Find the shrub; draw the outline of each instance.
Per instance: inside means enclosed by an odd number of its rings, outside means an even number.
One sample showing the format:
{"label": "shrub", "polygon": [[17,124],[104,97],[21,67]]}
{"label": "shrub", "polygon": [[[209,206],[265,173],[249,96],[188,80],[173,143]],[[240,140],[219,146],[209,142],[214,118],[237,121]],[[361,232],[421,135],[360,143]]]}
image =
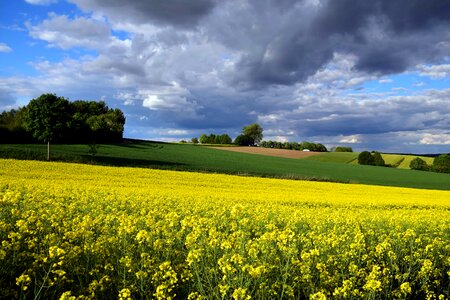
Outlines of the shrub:
{"label": "shrub", "polygon": [[335,152],[353,152],[353,151],[352,147],[347,147],[339,146],[335,148],[334,151]]}
{"label": "shrub", "polygon": [[374,162],[374,158],[371,153],[367,151],[362,151],[358,156],[358,164],[365,165],[374,165],[375,161]]}
{"label": "shrub", "polygon": [[426,162],[422,159],[418,157],[416,157],[411,161],[409,165],[410,169],[415,170],[420,170],[425,171],[429,170],[429,168]]}
{"label": "shrub", "polygon": [[377,166],[385,166],[385,162],[380,153],[378,152],[373,152],[372,154],[374,161],[374,165]]}
{"label": "shrub", "polygon": [[237,136],[234,142],[234,144],[241,146],[249,146],[253,145],[252,141],[248,136],[244,135],[241,135]]}
{"label": "shrub", "polygon": [[433,168],[435,172],[444,173],[450,173],[450,155],[448,154],[442,154],[444,155],[440,155],[434,159],[433,164]]}

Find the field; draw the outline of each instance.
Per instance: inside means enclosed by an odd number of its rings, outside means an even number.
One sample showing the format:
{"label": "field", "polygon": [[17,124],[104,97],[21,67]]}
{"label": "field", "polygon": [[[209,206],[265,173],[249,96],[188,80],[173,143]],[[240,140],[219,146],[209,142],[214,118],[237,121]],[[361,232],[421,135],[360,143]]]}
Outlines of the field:
{"label": "field", "polygon": [[[399,168],[405,169],[409,169],[409,165],[411,161],[415,158],[417,157],[415,156],[405,156],[405,158],[400,164],[398,167]],[[433,163],[433,158],[427,157],[421,157],[428,165],[432,165]]]}
{"label": "field", "polygon": [[[63,161],[116,166],[144,167],[174,170],[234,174],[252,176],[344,182],[391,186],[450,190],[450,175],[437,173],[364,166],[333,162],[318,162],[311,159],[322,156],[318,155],[303,159],[292,159],[257,155],[212,149],[200,146],[139,141],[130,141],[126,144],[112,145],[99,145],[97,156],[88,155],[88,145],[56,145],[52,146],[53,159]],[[46,160],[46,145],[41,145],[0,145],[0,157]]]}
{"label": "field", "polygon": [[[357,165],[359,152],[329,152],[327,153],[321,153],[317,155],[305,158],[305,159],[313,161],[328,162],[335,162],[352,164]],[[382,156],[385,161],[385,163],[399,169],[410,169],[409,166],[410,163],[414,158],[419,157],[425,161],[429,165],[433,165],[433,158],[431,157],[397,154],[387,154],[383,153]]]}
{"label": "field", "polygon": [[255,154],[269,156],[298,159],[313,156],[320,154],[320,152],[314,152],[298,151],[282,149],[278,149],[258,147],[239,146],[235,147],[210,147],[210,148],[229,151],[243,153]]}
{"label": "field", "polygon": [[359,153],[353,152],[327,152],[329,153],[325,153],[317,154],[319,155],[313,157],[309,157],[308,160],[310,160],[322,162],[329,162],[344,163],[348,163],[357,162],[357,158]]}
{"label": "field", "polygon": [[65,163],[9,160],[0,160],[0,235],[2,243],[0,251],[0,298],[69,299],[131,299],[328,299],[406,299],[445,299],[450,297],[450,192],[431,190],[289,180],[131,168],[119,168]]}

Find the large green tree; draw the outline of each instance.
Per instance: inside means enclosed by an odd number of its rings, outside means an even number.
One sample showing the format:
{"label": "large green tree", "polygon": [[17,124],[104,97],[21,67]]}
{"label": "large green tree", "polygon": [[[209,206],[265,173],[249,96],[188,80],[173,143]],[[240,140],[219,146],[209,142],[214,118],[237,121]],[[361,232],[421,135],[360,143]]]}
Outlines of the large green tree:
{"label": "large green tree", "polygon": [[59,97],[54,94],[44,94],[35,99],[32,99],[28,105],[25,120],[25,128],[32,133],[35,138],[47,142],[47,160],[50,160],[50,143],[60,137],[67,128],[71,118],[69,111],[69,101],[63,97]]}
{"label": "large green tree", "polygon": [[410,169],[414,170],[418,170],[427,171],[429,168],[426,162],[422,159],[418,157],[417,157],[412,160],[411,161],[409,165]]}
{"label": "large green tree", "polygon": [[433,167],[436,172],[445,173],[450,173],[450,154],[443,154],[434,158],[433,163]]}
{"label": "large green tree", "polygon": [[377,166],[385,166],[385,162],[380,153],[375,151],[375,152],[372,153],[374,165]]}
{"label": "large green tree", "polygon": [[374,158],[371,153],[367,151],[362,151],[358,156],[358,164],[365,165],[374,165],[375,163]]}
{"label": "large green tree", "polygon": [[257,145],[262,141],[263,135],[263,128],[258,124],[255,123],[247,126],[244,126],[241,135],[238,136],[235,140],[235,144],[241,145],[244,146],[253,146]]}

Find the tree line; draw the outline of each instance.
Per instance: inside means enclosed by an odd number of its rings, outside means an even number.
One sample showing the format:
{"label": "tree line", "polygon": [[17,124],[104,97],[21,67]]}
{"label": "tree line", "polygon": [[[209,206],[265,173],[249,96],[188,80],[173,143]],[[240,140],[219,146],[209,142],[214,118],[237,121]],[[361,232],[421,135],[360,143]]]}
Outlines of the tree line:
{"label": "tree line", "polygon": [[301,151],[306,150],[318,152],[327,152],[327,148],[322,144],[320,143],[316,143],[305,141],[298,143],[300,142],[280,142],[274,141],[268,140],[270,141],[262,141],[260,145],[262,147],[267,148],[284,149],[293,150],[297,150]]}
{"label": "tree line", "polygon": [[197,143],[200,142],[200,143],[205,144],[230,144],[232,143],[232,139],[231,138],[228,134],[217,135],[210,133],[212,134],[206,135],[207,134],[202,134],[199,141],[197,139]]}
{"label": "tree line", "polygon": [[450,154],[442,154],[434,158],[433,163],[429,165],[422,159],[418,157],[414,159],[410,162],[410,169],[424,171],[432,171],[440,173],[450,173]]}
{"label": "tree line", "polygon": [[[236,137],[234,141],[233,141],[228,134],[217,135],[212,133],[208,135],[204,134],[201,135],[200,139],[195,137],[191,139],[191,142],[195,144],[201,143],[202,144],[234,144],[240,146],[258,146],[268,148],[296,150],[307,150],[321,152],[327,152],[327,148],[323,144],[305,141],[300,143],[296,142],[263,141],[263,128],[259,124],[255,123],[243,127],[241,134]],[[344,151],[352,151],[351,148],[343,150]]]}
{"label": "tree line", "polygon": [[111,143],[122,142],[125,120],[123,112],[119,109],[112,109],[108,107],[104,101],[87,101],[79,100],[72,102],[62,97],[59,97],[54,94],[44,94],[30,101],[28,105],[20,108],[2,112],[0,115],[0,133],[1,139],[0,143],[31,143],[39,141],[65,143]]}
{"label": "tree line", "polygon": [[228,134],[217,135],[212,133],[208,135],[202,134],[199,139],[195,137],[191,139],[191,142],[195,144],[201,143],[202,144],[235,144],[241,146],[254,146],[259,145],[263,137],[263,130],[260,125],[255,123],[247,126],[244,126],[240,135],[237,136],[234,141],[231,138]]}

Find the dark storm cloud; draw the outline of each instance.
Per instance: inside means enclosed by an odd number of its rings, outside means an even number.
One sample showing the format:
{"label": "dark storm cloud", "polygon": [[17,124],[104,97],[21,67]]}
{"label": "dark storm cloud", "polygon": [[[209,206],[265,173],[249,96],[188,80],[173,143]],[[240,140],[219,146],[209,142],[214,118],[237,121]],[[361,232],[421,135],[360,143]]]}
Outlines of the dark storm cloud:
{"label": "dark storm cloud", "polygon": [[367,1],[339,0],[337,1],[329,1],[317,18],[314,31],[325,38],[332,36],[340,36],[344,42],[340,47],[345,51],[355,54],[359,60],[355,67],[359,70],[384,74],[399,72],[424,61],[429,62],[442,59],[447,54],[448,48],[442,49],[439,42],[448,42],[450,37],[448,30],[450,22],[450,1],[428,1],[416,0],[388,1]]}
{"label": "dark storm cloud", "polygon": [[[450,1],[408,1],[389,1],[329,0],[317,5],[307,5],[308,1],[301,5],[291,4],[291,10],[277,10],[275,2],[268,2],[273,5],[274,22],[269,25],[279,29],[267,32],[273,34],[269,41],[261,44],[262,49],[248,48],[238,67],[246,73],[241,76],[236,79],[241,80],[247,76],[258,86],[269,84],[291,84],[303,81],[325,65],[336,52],[355,55],[357,59],[355,69],[380,75],[401,72],[420,63],[440,62],[448,53],[450,38]],[[255,7],[254,11],[258,12],[259,1],[255,1],[250,3]],[[249,23],[250,27],[256,25]]]}
{"label": "dark storm cloud", "polygon": [[127,22],[140,24],[153,23],[165,25],[184,26],[190,27],[197,24],[199,20],[213,9],[215,4],[215,0],[167,0],[163,1],[157,0],[132,0],[128,1],[118,0],[71,0],[84,10],[91,11],[102,12],[111,18],[120,22]]}
{"label": "dark storm cloud", "polygon": [[119,0],[70,0],[85,10],[103,14],[116,23],[138,25],[149,24],[159,26],[171,25],[189,30],[195,27],[200,29],[206,39],[218,42],[228,48],[240,58],[236,62],[234,73],[229,76],[229,81],[234,85],[245,89],[259,88],[274,84],[289,85],[304,81],[323,67],[333,58],[334,53],[352,54],[357,58],[354,69],[379,75],[401,72],[417,64],[441,61],[450,52],[450,1],[436,0],[400,0],[396,1],[386,0],[363,1],[357,0],[285,0],[281,1],[267,0],[229,1],[203,0],[172,0],[168,1],[144,0],[123,1]]}

